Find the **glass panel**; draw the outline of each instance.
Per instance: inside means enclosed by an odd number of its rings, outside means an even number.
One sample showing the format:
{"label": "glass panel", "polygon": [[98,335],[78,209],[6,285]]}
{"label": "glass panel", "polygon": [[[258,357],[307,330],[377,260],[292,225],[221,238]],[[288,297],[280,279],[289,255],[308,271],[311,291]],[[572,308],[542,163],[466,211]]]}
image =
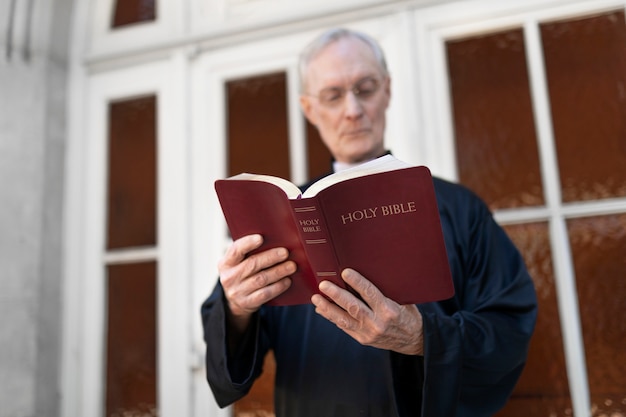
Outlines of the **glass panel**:
{"label": "glass panel", "polygon": [[140,246],[154,246],[157,241],[156,218],[157,212],[156,205],[157,185],[156,112],[157,100],[155,95],[112,103],[109,106],[108,227],[107,249]]}
{"label": "glass panel", "polygon": [[231,81],[226,84],[226,93],[228,100],[228,169],[229,175],[233,175],[243,172],[249,172],[279,176],[287,179],[291,178],[289,162],[288,117],[285,73],[278,73]]}
{"label": "glass panel", "polygon": [[619,11],[589,18],[542,24],[541,28],[552,113],[562,187],[563,201],[568,202],[626,196],[626,29],[624,11]]}
{"label": "glass panel", "polygon": [[156,0],[117,0],[115,3],[114,13],[111,27],[115,28],[132,24],[144,22],[153,21],[156,19]]}
{"label": "glass panel", "polygon": [[[287,96],[286,73],[278,73],[252,77],[231,81],[226,84],[226,92],[228,99],[228,145],[229,149],[228,160],[229,165],[228,176],[244,172],[268,174],[290,179]],[[273,356],[266,357],[263,375],[257,380],[248,395],[234,404],[234,416],[264,416],[273,415],[273,400],[275,367]]]}
{"label": "glass panel", "polygon": [[[290,175],[286,73],[278,73],[252,77],[230,81],[225,85],[228,102],[228,160],[229,166],[228,175],[234,175],[244,171],[274,175],[289,179]],[[266,357],[262,376],[256,381],[249,394],[234,405],[234,417],[271,416],[274,410],[273,401],[275,366],[274,358],[271,354]],[[322,142],[316,128],[307,122],[306,127],[308,173],[310,179],[329,172],[331,159],[330,154]]]}
{"label": "glass panel", "polygon": [[553,416],[564,416],[571,415],[572,406],[568,384],[554,279],[554,275],[550,247],[549,230],[546,222],[505,226],[505,229],[523,255],[534,282],[538,298],[539,312],[535,331],[530,346],[527,364],[522,375],[508,404],[497,416],[502,417]]}
{"label": "glass panel", "polygon": [[313,179],[328,173],[331,169],[332,156],[322,141],[318,131],[316,127],[307,121],[306,124],[307,149],[308,161],[308,178]]}
{"label": "glass panel", "polygon": [[593,416],[626,416],[626,214],[568,220],[568,227],[574,260],[577,287],[593,412]]}
{"label": "glass panel", "polygon": [[475,191],[494,209],[544,205],[534,121],[525,55],[524,37],[521,28],[504,32],[446,42],[454,123],[459,180]]}
{"label": "glass panel", "polygon": [[106,364],[106,417],[141,416],[157,416],[157,327],[156,318],[157,310],[156,263],[150,263],[116,265],[108,266],[108,310]]}

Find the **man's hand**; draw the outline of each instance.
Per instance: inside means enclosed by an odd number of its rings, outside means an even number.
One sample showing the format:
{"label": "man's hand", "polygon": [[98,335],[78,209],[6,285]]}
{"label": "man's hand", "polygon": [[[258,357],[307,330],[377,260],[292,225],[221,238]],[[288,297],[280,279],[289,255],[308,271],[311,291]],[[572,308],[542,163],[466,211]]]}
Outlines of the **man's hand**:
{"label": "man's hand", "polygon": [[333,302],[318,294],[314,295],[311,300],[316,308],[316,312],[335,324],[361,344],[411,355],[423,355],[423,323],[421,314],[415,305],[400,305],[387,298],[369,281],[353,269],[345,269],[342,273],[342,279],[351,287],[359,293],[363,300],[359,300],[356,296],[349,292],[328,281],[321,282],[318,289]]}
{"label": "man's hand", "polygon": [[261,246],[263,240],[260,235],[248,235],[233,242],[218,264],[218,269],[221,283],[227,300],[229,321],[232,330],[237,334],[242,334],[248,326],[251,316],[265,303],[285,291],[292,284],[289,275],[296,271],[296,264],[288,259],[288,251],[284,248],[275,248],[248,256],[248,253]]}

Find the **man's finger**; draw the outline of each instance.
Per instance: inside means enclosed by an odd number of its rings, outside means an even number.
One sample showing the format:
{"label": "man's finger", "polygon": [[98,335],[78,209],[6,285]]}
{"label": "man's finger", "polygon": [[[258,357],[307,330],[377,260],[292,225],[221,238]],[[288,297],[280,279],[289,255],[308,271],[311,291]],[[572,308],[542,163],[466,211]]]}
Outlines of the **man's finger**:
{"label": "man's finger", "polygon": [[[354,327],[354,323],[349,320],[353,319],[360,322],[371,314],[370,308],[352,293],[340,287],[329,281],[323,281],[319,286],[320,291],[331,299],[333,303],[327,303],[332,305],[324,308],[325,313],[324,316],[339,325],[339,321],[346,324],[340,328]],[[319,302],[320,306],[326,304]]]}
{"label": "man's finger", "polygon": [[358,272],[351,268],[347,268],[342,271],[342,279],[361,296],[363,300],[371,306],[373,302],[381,300],[384,296],[377,287]]}
{"label": "man's finger", "polygon": [[232,245],[229,248],[224,260],[227,266],[233,266],[242,262],[249,252],[260,247],[263,242],[262,236],[258,234],[251,235],[248,235],[234,241]]}

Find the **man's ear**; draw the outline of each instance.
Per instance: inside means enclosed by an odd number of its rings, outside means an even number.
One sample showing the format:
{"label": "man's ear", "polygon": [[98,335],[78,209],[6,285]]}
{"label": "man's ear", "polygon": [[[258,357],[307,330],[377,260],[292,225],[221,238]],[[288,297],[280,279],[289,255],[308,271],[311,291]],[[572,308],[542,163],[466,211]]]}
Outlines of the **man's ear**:
{"label": "man's ear", "polygon": [[300,95],[299,100],[301,109],[303,113],[307,119],[311,124],[316,125],[316,120],[311,99],[312,98],[305,95]]}

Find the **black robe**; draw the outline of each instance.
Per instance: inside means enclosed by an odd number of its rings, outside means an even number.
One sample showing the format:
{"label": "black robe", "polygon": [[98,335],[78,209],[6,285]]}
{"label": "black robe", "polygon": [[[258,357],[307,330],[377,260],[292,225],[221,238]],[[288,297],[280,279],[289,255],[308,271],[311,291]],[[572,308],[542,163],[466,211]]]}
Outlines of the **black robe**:
{"label": "black robe", "polygon": [[315,313],[312,305],[277,307],[264,306],[257,314],[240,350],[229,355],[227,351],[224,295],[219,282],[201,309],[206,347],[207,379],[218,404],[223,407],[244,396],[262,371],[263,358],[271,348],[276,358],[275,407],[276,417],[344,417],[361,416],[400,417],[491,416],[504,405],[524,367],[528,345],[535,324],[537,304],[533,284],[520,255],[503,230],[495,222],[485,204],[465,187],[434,178],[439,209],[456,295],[450,300],[418,305],[424,324],[424,356],[409,356],[361,345],[334,325]]}

